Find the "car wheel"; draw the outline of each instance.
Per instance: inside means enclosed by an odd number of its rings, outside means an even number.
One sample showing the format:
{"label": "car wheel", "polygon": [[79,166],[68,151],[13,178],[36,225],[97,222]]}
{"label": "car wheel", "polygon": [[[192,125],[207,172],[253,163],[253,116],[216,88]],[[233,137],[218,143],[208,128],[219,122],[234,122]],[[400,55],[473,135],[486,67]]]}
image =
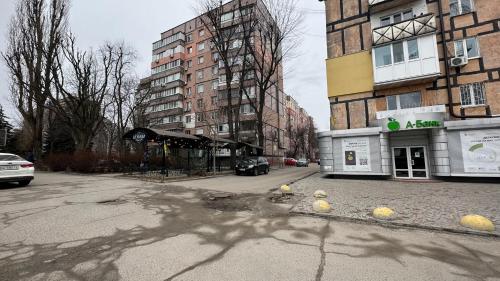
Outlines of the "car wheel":
{"label": "car wheel", "polygon": [[269,167],[267,167],[264,173],[264,174],[268,175],[266,174],[269,174]]}
{"label": "car wheel", "polygon": [[256,167],[253,172],[254,177],[255,176],[258,176],[259,175],[259,171],[257,167]]}
{"label": "car wheel", "polygon": [[24,181],[19,181],[18,183],[20,187],[24,187],[30,184],[31,180],[22,180]]}

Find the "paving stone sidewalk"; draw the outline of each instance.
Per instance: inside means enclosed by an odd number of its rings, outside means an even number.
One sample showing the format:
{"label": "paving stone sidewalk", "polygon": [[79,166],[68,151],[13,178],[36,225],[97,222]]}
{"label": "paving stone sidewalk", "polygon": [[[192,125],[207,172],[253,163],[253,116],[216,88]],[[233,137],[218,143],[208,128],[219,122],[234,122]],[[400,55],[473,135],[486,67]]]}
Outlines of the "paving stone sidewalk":
{"label": "paving stone sidewalk", "polygon": [[[293,207],[292,213],[315,214],[311,207],[314,200],[312,195],[315,190],[322,189],[328,193],[327,201],[331,203],[332,209],[331,213],[321,215],[350,220],[359,220],[410,226],[468,233],[485,233],[460,226],[459,222],[461,217],[468,214],[478,214],[489,218],[495,225],[495,230],[492,234],[500,237],[500,184],[492,183],[418,182],[410,182],[374,180],[339,179],[329,178],[317,174],[292,185],[294,192],[299,194],[303,193],[306,197]],[[389,207],[396,212],[395,218],[389,221],[380,221],[371,216],[373,209],[378,207]]]}

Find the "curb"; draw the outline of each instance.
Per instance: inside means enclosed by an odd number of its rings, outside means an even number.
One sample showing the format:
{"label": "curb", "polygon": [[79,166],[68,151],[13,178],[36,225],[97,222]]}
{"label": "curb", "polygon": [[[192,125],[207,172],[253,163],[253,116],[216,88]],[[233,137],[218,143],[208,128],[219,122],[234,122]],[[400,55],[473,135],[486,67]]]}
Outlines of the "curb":
{"label": "curb", "polygon": [[396,229],[402,227],[410,229],[439,231],[438,232],[467,235],[471,235],[481,237],[496,238],[500,238],[500,234],[494,233],[490,233],[473,231],[456,229],[449,228],[443,227],[436,227],[421,225],[417,225],[413,224],[379,220],[375,219],[363,219],[347,217],[339,216],[318,213],[295,211],[290,211],[290,214],[303,215],[312,217],[316,217],[333,220],[344,222],[350,222],[367,224],[374,225],[382,225],[380,226]]}

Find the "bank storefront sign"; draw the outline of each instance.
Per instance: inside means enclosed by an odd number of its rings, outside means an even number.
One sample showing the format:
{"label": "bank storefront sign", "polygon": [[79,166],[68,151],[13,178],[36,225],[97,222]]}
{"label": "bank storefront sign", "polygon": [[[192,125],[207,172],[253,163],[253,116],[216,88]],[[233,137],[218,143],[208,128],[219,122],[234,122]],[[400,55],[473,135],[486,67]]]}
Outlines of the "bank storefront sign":
{"label": "bank storefront sign", "polygon": [[440,106],[427,107],[411,109],[407,109],[390,111],[378,112],[377,117],[380,121],[384,132],[394,132],[410,130],[425,129],[440,128],[444,127],[444,113],[445,109]]}

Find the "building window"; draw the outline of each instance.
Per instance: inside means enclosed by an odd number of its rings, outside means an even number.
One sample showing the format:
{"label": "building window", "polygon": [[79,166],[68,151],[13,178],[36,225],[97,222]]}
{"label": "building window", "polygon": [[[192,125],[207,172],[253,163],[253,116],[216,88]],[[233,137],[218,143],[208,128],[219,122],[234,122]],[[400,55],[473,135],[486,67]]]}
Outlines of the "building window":
{"label": "building window", "polygon": [[206,30],[202,29],[200,30],[199,31],[199,36],[201,37],[205,35],[205,31]]}
{"label": "building window", "polygon": [[199,70],[198,72],[197,70],[197,78],[200,80],[204,78],[204,74],[203,70]]}
{"label": "building window", "polygon": [[478,42],[476,37],[470,37],[472,38],[461,39],[463,40],[458,40],[454,42],[455,46],[455,57],[466,57],[469,59],[477,58],[480,57],[479,48]]}
{"label": "building window", "polygon": [[461,85],[460,87],[461,101],[462,106],[472,106],[485,105],[486,101],[485,96],[485,84],[483,83],[473,83],[471,84]]}
{"label": "building window", "polygon": [[213,90],[217,90],[218,88],[219,82],[218,80],[214,80],[213,82],[212,80],[212,88]]}
{"label": "building window", "polygon": [[203,64],[204,62],[204,57],[202,56],[203,57],[199,57],[198,60],[198,64]]}
{"label": "building window", "polygon": [[197,87],[197,92],[198,94],[202,94],[204,91],[204,86],[203,84],[199,84]]}
{"label": "building window", "polygon": [[419,57],[418,39],[414,39],[412,40],[407,41],[408,56],[409,60],[412,60],[420,58]]}
{"label": "building window", "polygon": [[240,109],[240,113],[244,115],[248,114],[252,114],[255,113],[255,109],[249,104],[244,104],[246,105],[242,105]]}
{"label": "building window", "polygon": [[192,103],[191,102],[187,102],[186,105],[185,111],[186,110],[187,111],[191,111],[192,109]]}
{"label": "building window", "polygon": [[191,96],[192,94],[192,90],[190,87],[186,89],[186,94],[187,96]]}
{"label": "building window", "polygon": [[189,83],[192,79],[192,75],[191,74],[187,74],[186,78],[187,76],[187,80]]}
{"label": "building window", "polygon": [[187,67],[190,68],[194,65],[192,65],[192,60],[189,60],[187,63]]}
{"label": "building window", "polygon": [[387,96],[387,110],[394,110],[412,108],[421,107],[421,93],[419,92],[415,92],[411,93],[403,94],[399,95]]}
{"label": "building window", "polygon": [[205,43],[203,42],[204,43],[199,43],[197,46],[197,50],[199,51],[203,51],[205,48]]}
{"label": "building window", "polygon": [[218,97],[215,96],[211,97],[211,101],[212,105],[216,105],[217,103],[217,98]]}
{"label": "building window", "polygon": [[196,113],[196,118],[197,122],[203,122],[204,120],[204,114],[202,113]]}
{"label": "building window", "polygon": [[203,107],[203,99],[198,99],[197,101],[197,105],[198,109],[202,109]]}
{"label": "building window", "polygon": [[193,38],[192,40],[192,33],[188,34],[186,36],[186,41],[188,42],[192,42]]}
{"label": "building window", "polygon": [[192,54],[193,50],[192,47],[188,47],[187,49],[187,53],[190,54]]}
{"label": "building window", "polygon": [[376,66],[379,67],[383,66],[390,65],[392,64],[391,47],[391,45],[388,45],[376,48],[375,49],[375,54]]}
{"label": "building window", "polygon": [[411,19],[413,17],[413,13],[411,9],[410,10],[406,10],[402,12],[399,12],[395,14],[389,16],[381,17],[380,20],[380,25],[383,26],[389,25],[395,23],[397,23]]}
{"label": "building window", "polygon": [[451,16],[455,16],[472,12],[473,10],[473,1],[471,0],[450,0],[450,14]]}
{"label": "building window", "polygon": [[218,75],[218,67],[217,66],[213,66],[212,69],[212,75],[214,76]]}
{"label": "building window", "polygon": [[403,42],[397,42],[399,43],[394,43],[393,45],[394,63],[397,63],[404,62],[404,53]]}

